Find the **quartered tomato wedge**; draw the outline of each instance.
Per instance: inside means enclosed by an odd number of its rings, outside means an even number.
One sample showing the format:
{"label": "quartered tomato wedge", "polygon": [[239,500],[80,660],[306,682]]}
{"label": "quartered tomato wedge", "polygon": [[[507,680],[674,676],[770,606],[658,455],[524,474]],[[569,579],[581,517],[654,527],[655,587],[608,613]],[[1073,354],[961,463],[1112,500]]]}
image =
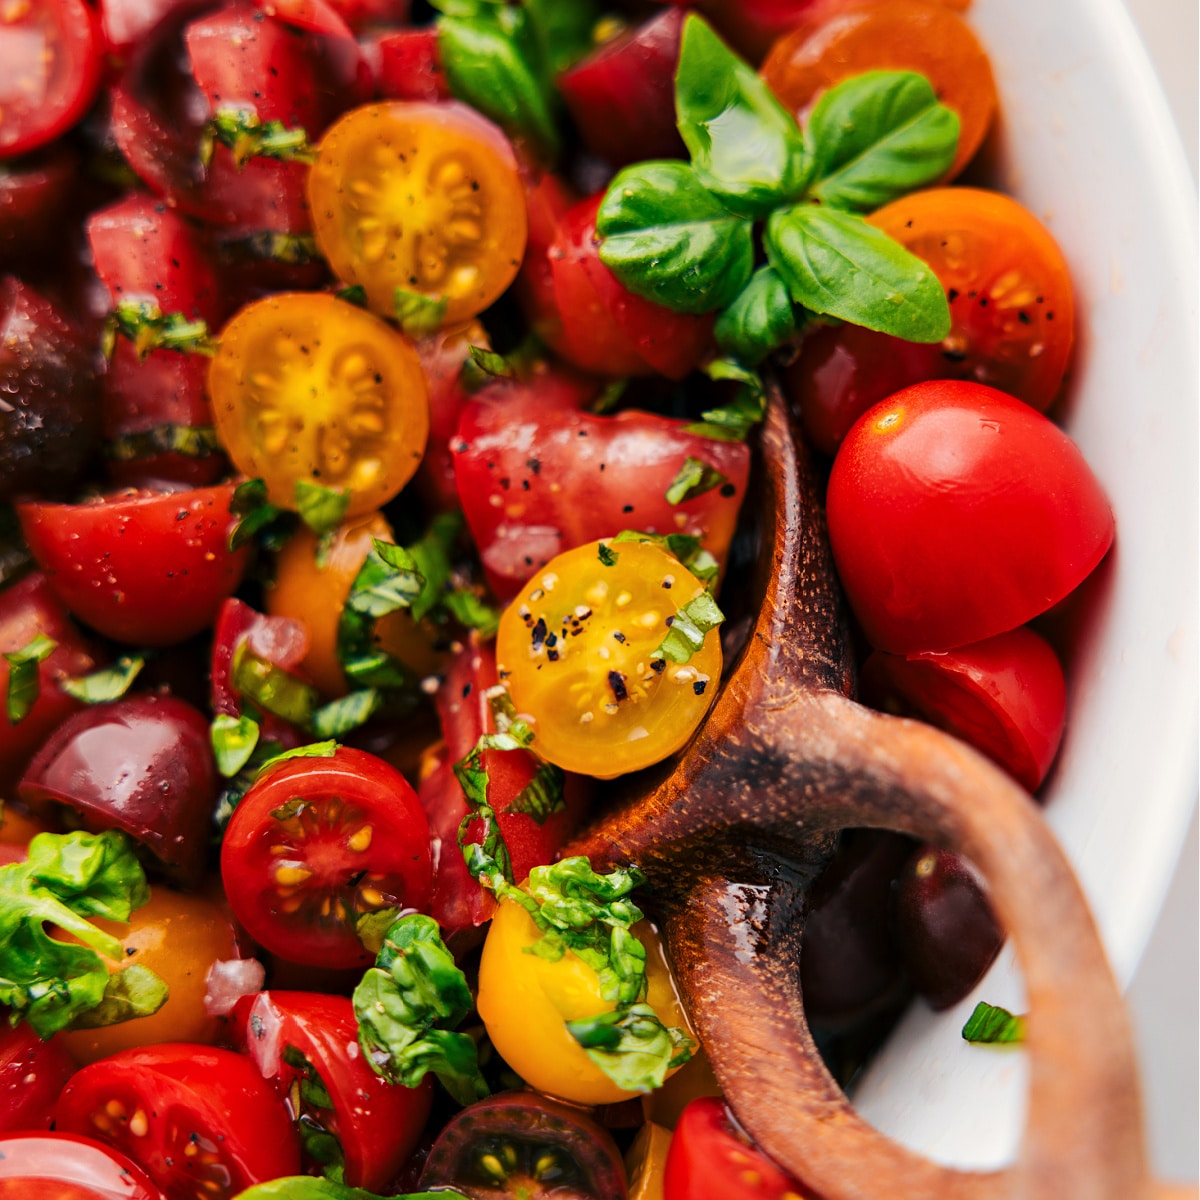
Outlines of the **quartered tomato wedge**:
{"label": "quartered tomato wedge", "polygon": [[303,757],[281,763],[261,777],[240,801],[226,829],[221,856],[221,875],[233,911],[255,940],[284,959],[317,966],[346,967],[370,964],[373,959],[356,936],[355,922],[362,914],[389,908],[426,910],[432,882],[428,824],[415,794],[404,778],[384,761],[362,751],[343,747],[327,758]]}
{"label": "quartered tomato wedge", "polygon": [[475,315],[497,299],[515,278],[525,250],[527,228],[523,192],[512,147],[499,129],[470,108],[456,103],[437,104],[396,102],[358,108],[338,121],[325,135],[307,184],[313,224],[319,246],[339,279],[364,287],[371,308],[386,316],[397,313],[396,290],[415,294],[440,307],[440,320],[453,323]]}

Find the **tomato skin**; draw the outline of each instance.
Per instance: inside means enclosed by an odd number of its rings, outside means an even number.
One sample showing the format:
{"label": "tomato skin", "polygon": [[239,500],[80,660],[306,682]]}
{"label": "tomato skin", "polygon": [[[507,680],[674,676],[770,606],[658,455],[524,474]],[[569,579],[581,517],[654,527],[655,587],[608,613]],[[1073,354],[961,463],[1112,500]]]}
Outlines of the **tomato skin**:
{"label": "tomato skin", "polygon": [[19,262],[32,268],[52,251],[61,236],[78,183],[81,156],[63,141],[15,162],[7,163],[5,172],[0,175],[0,255],[7,264]]}
{"label": "tomato skin", "polygon": [[60,1097],[55,1118],[57,1129],[102,1140],[132,1157],[166,1194],[177,1197],[197,1195],[198,1186],[213,1184],[203,1192],[217,1200],[228,1200],[249,1185],[299,1172],[298,1142],[286,1107],[248,1058],[230,1051],[192,1043],[162,1043],[149,1047],[122,1051],[83,1068],[71,1078]]}
{"label": "tomato skin", "polygon": [[22,503],[16,508],[25,539],[56,595],[75,616],[112,639],[143,646],[162,646],[180,642],[210,626],[223,600],[238,586],[247,561],[248,549],[228,550],[228,537],[237,523],[230,510],[234,484],[181,492],[117,494],[96,502],[70,505],[41,502]]}
{"label": "tomato skin", "polygon": [[859,687],[865,703],[910,713],[962,739],[1001,766],[1031,793],[1037,789],[1045,778],[1059,746],[1066,720],[1066,687],[1062,668],[1051,646],[1030,629],[1022,627],[989,639],[942,653],[891,655],[876,650],[863,665]]}
{"label": "tomato skin", "polygon": [[316,966],[347,967],[371,964],[374,956],[365,950],[354,932],[353,918],[362,912],[391,907],[428,910],[432,873],[428,824],[410,784],[386,762],[362,751],[341,747],[329,758],[296,758],[270,770],[253,785],[235,809],[222,844],[221,874],[233,913],[257,942],[285,959]]}
{"label": "tomato skin", "polygon": [[382,99],[421,101],[451,101],[452,95],[442,67],[436,27],[394,30],[378,38],[374,44],[377,56],[376,83],[378,94]]}
{"label": "tomato skin", "polygon": [[92,1200],[165,1200],[161,1191],[132,1159],[99,1141],[59,1131],[55,1132],[0,1134],[0,1200]]}
{"label": "tomato skin", "polygon": [[667,1156],[664,1185],[664,1200],[806,1200],[813,1195],[791,1180],[762,1153],[736,1133],[725,1106],[718,1098],[703,1097],[687,1105],[675,1129]]}
{"label": "tomato skin", "polygon": [[58,1094],[77,1067],[59,1036],[44,1042],[25,1021],[13,1027],[5,1023],[0,1029],[0,1133],[49,1129],[53,1121]]}
{"label": "tomato skin", "polygon": [[[536,393],[515,393],[495,404],[481,396],[466,407],[451,445],[460,502],[481,557],[489,584],[500,599],[510,599],[530,577],[560,552],[629,529],[663,534],[680,532],[699,536],[707,549],[723,562],[731,540],[749,472],[749,449],[744,443],[718,442],[686,432],[687,422],[630,410],[611,416],[542,407]],[[674,506],[664,496],[688,456],[709,463],[725,476],[728,483]]]}
{"label": "tomato skin", "polygon": [[332,1101],[332,1113],[322,1110],[310,1114],[339,1139],[344,1155],[346,1185],[376,1192],[386,1190],[418,1143],[432,1104],[433,1084],[429,1076],[416,1089],[390,1084],[373,1072],[358,1049],[356,1017],[349,997],[317,993],[273,990],[241,998],[232,1015],[237,1043],[286,1099],[299,1072],[282,1058],[286,1047],[295,1047],[316,1070]]}
{"label": "tomato skin", "polygon": [[1101,487],[1074,443],[1047,419],[1003,392],[966,382],[936,380],[905,389],[868,411],[852,428],[834,461],[826,500],[831,549],[848,601],[873,646],[899,655],[950,649],[1013,629],[1056,604],[1080,584],[1106,554],[1115,533],[1112,512]]}

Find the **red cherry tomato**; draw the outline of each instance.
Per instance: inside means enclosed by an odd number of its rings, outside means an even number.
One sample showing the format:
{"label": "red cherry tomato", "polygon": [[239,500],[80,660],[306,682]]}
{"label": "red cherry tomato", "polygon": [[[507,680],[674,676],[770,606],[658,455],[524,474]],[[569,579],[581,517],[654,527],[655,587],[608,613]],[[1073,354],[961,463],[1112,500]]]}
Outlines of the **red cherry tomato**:
{"label": "red cherry tomato", "polygon": [[0,175],[0,253],[6,262],[22,260],[31,267],[48,255],[61,240],[64,222],[78,184],[80,155],[65,142],[58,142],[40,152],[5,165],[6,169]]}
{"label": "red cherry tomato", "polygon": [[436,26],[396,30],[379,37],[374,45],[377,57],[376,76],[377,93],[381,99],[417,101],[449,101],[452,96],[441,62]]}
{"label": "red cherry tomato", "polygon": [[20,1130],[45,1130],[50,1129],[59,1092],[76,1069],[76,1064],[57,1037],[45,1042],[25,1022],[13,1027],[6,1024],[0,1027],[0,1132],[7,1133]]}
{"label": "red cherry tomato", "polygon": [[182,641],[210,626],[223,600],[238,586],[246,563],[247,549],[229,550],[227,542],[236,521],[230,512],[233,484],[176,493],[126,493],[75,505],[34,502],[18,505],[18,514],[26,541],[58,597],[77,617],[113,639],[135,644],[160,646]]}
{"label": "red cherry tomato", "polygon": [[827,498],[829,536],[835,564],[853,610],[874,647],[901,654],[954,648],[1015,628],[1059,602],[1091,572],[1107,551],[1114,534],[1113,516],[1105,495],[1077,447],[1059,428],[1018,400],[982,385],[951,380],[915,384],[868,411],[849,432],[833,464]]}
{"label": "red cherry tomato", "polygon": [[[236,1041],[288,1102],[306,1149],[318,1134],[332,1135],[340,1147],[346,1185],[382,1192],[393,1180],[417,1144],[430,1111],[433,1089],[430,1077],[415,1089],[388,1083],[373,1072],[358,1049],[356,1017],[349,997],[316,993],[272,990],[239,1000],[233,1015]],[[312,1167],[329,1158],[315,1159],[306,1153],[306,1165]]]}
{"label": "red cherry tomato", "polygon": [[101,1142],[59,1131],[0,1134],[0,1200],[164,1200],[162,1192],[133,1160]]}
{"label": "red cherry tomato", "polygon": [[166,1043],[120,1052],[80,1069],[61,1093],[56,1115],[57,1129],[101,1140],[130,1156],[162,1190],[172,1196],[202,1196],[228,1200],[252,1184],[299,1173],[299,1146],[286,1106],[248,1058],[233,1052],[193,1043]]}
{"label": "red cherry tomato", "polygon": [[898,655],[875,651],[863,666],[859,688],[864,701],[875,707],[914,715],[962,739],[998,764],[1031,792],[1041,785],[1058,749],[1066,718],[1066,688],[1062,668],[1051,646],[1024,626],[986,640],[942,653]]}
{"label": "red cherry tomato", "polygon": [[329,967],[363,966],[374,960],[355,935],[355,920],[364,913],[387,908],[428,909],[432,873],[428,824],[413,790],[399,773],[377,757],[355,749],[341,748],[329,758],[300,758],[282,763],[259,779],[240,801],[226,829],[221,856],[221,872],[230,906],[250,934],[267,949],[291,961]]}
{"label": "red cherry tomato", "polygon": [[0,75],[0,158],[14,157],[53,141],[83,116],[95,95],[100,79],[101,38],[97,13],[82,0],[41,0],[36,3],[9,5],[0,18],[0,61],[5,66]]}
{"label": "red cherry tomato", "polygon": [[810,1200],[813,1194],[805,1191],[735,1130],[724,1105],[718,1098],[702,1097],[693,1101],[685,1108],[675,1129],[667,1155],[664,1184],[664,1200]]}
{"label": "red cherry tomato", "polygon": [[38,810],[55,803],[71,806],[82,826],[94,832],[115,826],[144,844],[170,878],[186,887],[196,885],[203,874],[211,813],[217,798],[217,777],[210,745],[208,720],[192,706],[169,695],[134,694],[75,713],[56,729],[31,762],[19,787],[23,801]]}

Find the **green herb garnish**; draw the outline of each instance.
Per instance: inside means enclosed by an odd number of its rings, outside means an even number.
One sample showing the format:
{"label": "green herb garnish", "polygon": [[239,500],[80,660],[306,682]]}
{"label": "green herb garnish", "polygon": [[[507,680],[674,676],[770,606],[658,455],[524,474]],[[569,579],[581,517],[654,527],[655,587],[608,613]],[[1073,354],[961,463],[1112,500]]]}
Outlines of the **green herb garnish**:
{"label": "green herb garnish", "polygon": [[287,127],[281,120],[263,121],[252,108],[222,107],[217,110],[207,124],[200,144],[199,157],[203,165],[210,163],[216,143],[230,150],[235,164],[239,169],[256,156],[287,162],[315,163],[317,155],[304,129]]}
{"label": "green herb garnish", "polygon": [[962,1038],[974,1044],[1008,1044],[1024,1042],[1025,1034],[1025,1019],[1001,1007],[979,1001],[962,1030]]}
{"label": "green herb garnish", "polygon": [[727,477],[714,467],[700,459],[688,456],[665,494],[665,499],[672,505],[680,504],[704,494],[728,482]]}
{"label": "green herb garnish", "polygon": [[144,358],[153,352],[162,349],[211,357],[216,354],[217,342],[210,335],[205,320],[190,318],[179,312],[163,313],[157,304],[147,301],[121,300],[109,315],[102,338],[102,347],[106,357],[111,357],[118,334],[132,341],[139,358]]}
{"label": "green herb garnish", "polygon": [[67,678],[61,681],[60,686],[63,691],[85,704],[97,704],[113,701],[125,695],[145,665],[145,657],[124,654],[113,664],[85,676]]}
{"label": "green herb garnish", "polygon": [[6,695],[6,711],[9,722],[14,725],[23,720],[36,704],[40,694],[40,664],[57,648],[57,642],[43,634],[38,634],[19,650],[3,653],[9,668]]}

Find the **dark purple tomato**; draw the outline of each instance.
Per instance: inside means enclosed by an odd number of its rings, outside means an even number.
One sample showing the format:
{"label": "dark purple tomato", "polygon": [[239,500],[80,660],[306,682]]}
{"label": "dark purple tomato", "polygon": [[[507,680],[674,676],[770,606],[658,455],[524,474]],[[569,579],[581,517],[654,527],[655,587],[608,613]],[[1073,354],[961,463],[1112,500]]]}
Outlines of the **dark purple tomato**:
{"label": "dark purple tomato", "polygon": [[814,887],[811,910],[803,931],[800,971],[803,1000],[808,1020],[834,1033],[889,1008],[904,992],[903,972],[890,927],[893,883],[913,844],[897,834],[857,829],[844,835],[836,857]]}
{"label": "dark purple tomato", "polygon": [[0,255],[7,263],[19,259],[26,262],[45,253],[62,237],[62,228],[77,182],[80,155],[63,143],[58,143],[25,158],[5,163],[0,170]]}
{"label": "dark purple tomato", "polygon": [[917,849],[902,868],[896,895],[896,926],[899,949],[913,984],[936,1011],[948,1008],[966,996],[991,964],[1003,943],[1003,933],[995,919],[977,876],[960,856],[926,845]]}
{"label": "dark purple tomato", "polygon": [[170,880],[186,886],[197,883],[203,871],[210,819],[217,795],[217,778],[210,747],[208,722],[195,708],[169,695],[135,694],[109,703],[91,706],[65,721],[42,747],[29,766],[18,790],[23,800],[37,810],[55,802],[70,805],[79,814],[85,828],[95,831],[116,826],[146,845]]}
{"label": "dark purple tomato", "polygon": [[99,430],[99,387],[92,356],[79,333],[47,299],[13,276],[0,280],[0,503],[27,489],[45,494],[70,484],[80,475],[92,451]]}
{"label": "dark purple tomato", "polygon": [[421,1188],[452,1187],[474,1200],[626,1200],[627,1184],[620,1153],[610,1135],[582,1110],[529,1092],[509,1092],[472,1104],[451,1119],[430,1151],[420,1182]]}

